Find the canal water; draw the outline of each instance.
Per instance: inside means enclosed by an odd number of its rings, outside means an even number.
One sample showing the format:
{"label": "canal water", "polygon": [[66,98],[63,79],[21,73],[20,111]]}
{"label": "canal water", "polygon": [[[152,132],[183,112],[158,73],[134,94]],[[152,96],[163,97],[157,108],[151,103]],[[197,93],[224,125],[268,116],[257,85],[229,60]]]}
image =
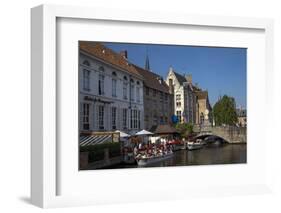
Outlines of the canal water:
{"label": "canal water", "polygon": [[[169,159],[159,162],[145,166],[146,167],[156,167],[177,166],[200,165],[224,164],[247,163],[247,155],[246,144],[223,144],[217,145],[211,144],[213,145],[206,145],[201,149],[189,151],[190,150],[181,150],[174,152],[173,157]],[[109,167],[110,169],[121,168],[138,168],[139,166],[135,164],[131,165],[120,164]]]}

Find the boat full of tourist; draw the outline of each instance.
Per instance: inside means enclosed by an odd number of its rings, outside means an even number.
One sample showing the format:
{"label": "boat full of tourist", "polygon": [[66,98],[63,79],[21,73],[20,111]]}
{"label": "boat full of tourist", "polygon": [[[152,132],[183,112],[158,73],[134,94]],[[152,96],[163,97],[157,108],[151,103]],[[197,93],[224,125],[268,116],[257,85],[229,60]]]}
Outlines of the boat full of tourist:
{"label": "boat full of tourist", "polygon": [[138,166],[144,166],[158,162],[168,159],[173,156],[173,152],[172,150],[168,150],[170,151],[162,152],[158,153],[154,155],[155,154],[149,155],[150,154],[139,155],[135,157],[135,158],[137,162]]}
{"label": "boat full of tourist", "polygon": [[193,141],[188,141],[187,144],[187,148],[188,150],[192,150],[201,149],[203,147],[204,143],[202,139],[197,139]]}

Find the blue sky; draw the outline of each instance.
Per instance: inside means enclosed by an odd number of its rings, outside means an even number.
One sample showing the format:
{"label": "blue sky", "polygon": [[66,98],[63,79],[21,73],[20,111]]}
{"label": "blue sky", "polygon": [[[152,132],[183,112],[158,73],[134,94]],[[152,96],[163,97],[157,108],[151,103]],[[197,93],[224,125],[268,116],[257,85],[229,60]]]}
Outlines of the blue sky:
{"label": "blue sky", "polygon": [[122,50],[127,50],[129,61],[144,68],[146,55],[148,54],[151,70],[165,78],[171,65],[179,74],[192,74],[193,82],[198,84],[203,90],[207,89],[209,93],[209,98],[212,105],[216,102],[219,96],[225,94],[235,98],[237,107],[241,106],[246,108],[246,65],[247,49],[243,48],[225,48],[190,46],[162,45],[130,44],[122,43],[102,43],[106,46],[118,52]]}

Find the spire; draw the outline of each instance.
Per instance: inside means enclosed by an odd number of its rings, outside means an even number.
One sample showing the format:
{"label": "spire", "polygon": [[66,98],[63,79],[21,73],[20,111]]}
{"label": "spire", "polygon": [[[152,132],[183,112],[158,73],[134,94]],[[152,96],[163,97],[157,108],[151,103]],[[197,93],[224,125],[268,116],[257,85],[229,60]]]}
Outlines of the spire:
{"label": "spire", "polygon": [[149,57],[148,56],[147,49],[146,51],[146,56],[145,65],[145,69],[150,71]]}

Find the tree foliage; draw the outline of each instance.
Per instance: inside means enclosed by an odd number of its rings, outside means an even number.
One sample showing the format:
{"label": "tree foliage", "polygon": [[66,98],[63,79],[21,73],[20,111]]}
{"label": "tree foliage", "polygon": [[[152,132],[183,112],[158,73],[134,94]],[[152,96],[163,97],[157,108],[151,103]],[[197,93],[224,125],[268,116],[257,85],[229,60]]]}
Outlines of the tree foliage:
{"label": "tree foliage", "polygon": [[175,127],[179,133],[180,133],[182,137],[186,137],[192,133],[193,133],[193,125],[190,123],[177,123]]}
{"label": "tree foliage", "polygon": [[226,95],[225,95],[218,101],[217,101],[213,108],[213,113],[215,121],[215,124],[219,126],[224,124],[229,125],[234,125],[237,123],[238,119],[236,111],[236,108],[235,99]]}

